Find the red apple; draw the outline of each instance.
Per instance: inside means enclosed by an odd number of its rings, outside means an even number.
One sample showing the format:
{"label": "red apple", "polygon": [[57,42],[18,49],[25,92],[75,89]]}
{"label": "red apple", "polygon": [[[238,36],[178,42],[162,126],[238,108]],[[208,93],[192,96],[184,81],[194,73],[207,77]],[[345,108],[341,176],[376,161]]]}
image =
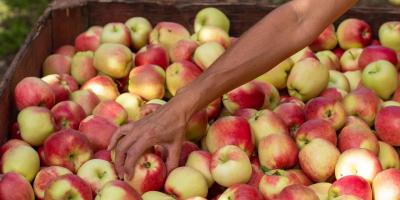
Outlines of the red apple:
{"label": "red apple", "polygon": [[270,200],[276,199],[277,197],[284,188],[290,185],[299,184],[300,184],[300,182],[296,175],[292,173],[287,172],[283,170],[273,170],[266,173],[261,180],[259,187],[259,190],[265,199]]}
{"label": "red apple", "polygon": [[86,31],[77,36],[75,40],[75,45],[76,51],[81,52],[90,51],[95,52],[100,45],[101,45],[100,38],[103,27],[98,26],[94,26],[92,27],[91,27]]}
{"label": "red apple", "polygon": [[197,151],[199,150],[198,146],[194,143],[189,141],[183,141],[182,145],[181,152],[179,160],[179,167],[184,166],[185,166],[186,163],[190,154],[195,151]]}
{"label": "red apple", "polygon": [[298,106],[302,109],[304,109],[305,106],[304,101],[303,103],[300,99],[293,97],[289,97],[284,99],[283,99],[280,104],[288,103],[292,103]]}
{"label": "red apple", "polygon": [[264,199],[260,192],[255,188],[251,186],[244,184],[235,184],[228,188],[218,199],[241,200],[250,200],[248,199],[255,200],[262,200]]}
{"label": "red apple", "polygon": [[160,67],[156,65],[149,64],[145,65],[139,66],[131,70],[129,77],[129,87],[128,85],[129,92],[136,94],[140,96],[145,100],[160,99],[164,96],[165,92],[165,71]]}
{"label": "red apple", "polygon": [[42,146],[38,148],[37,151],[39,155],[40,161],[40,165],[41,167],[45,167],[49,165],[47,164],[44,151],[44,147]]}
{"label": "red apple", "polygon": [[70,58],[70,57],[58,54],[54,54],[49,56],[45,59],[45,60],[42,67],[42,75],[45,76],[52,74],[71,74],[71,70],[72,58]]}
{"label": "red apple", "polygon": [[53,116],[55,120],[55,122],[59,129],[66,129],[68,128],[78,130],[80,124],[82,120],[86,118],[86,114],[83,108],[78,104],[72,101],[64,101],[55,105],[51,110]]}
{"label": "red apple", "polygon": [[16,86],[14,92],[14,101],[18,111],[20,111],[27,107],[32,106],[38,106],[45,107],[51,109],[55,104],[55,94],[51,86],[44,81],[39,78],[35,77],[27,77],[20,81]]}
{"label": "red apple", "polygon": [[100,150],[93,154],[93,159],[100,159],[110,162],[112,162],[111,156],[111,152],[107,150]]}
{"label": "red apple", "polygon": [[55,178],[65,174],[71,174],[73,173],[69,170],[65,168],[56,166],[51,166],[39,171],[35,178],[35,180],[33,184],[33,188],[35,193],[36,199],[41,200],[45,199],[44,198],[46,186]]}
{"label": "red apple", "polygon": [[153,103],[147,103],[141,107],[140,108],[135,118],[136,121],[145,117],[153,112],[162,106],[161,104]]}
{"label": "red apple", "polygon": [[54,179],[48,184],[45,191],[45,195],[44,199],[72,199],[89,200],[93,200],[91,188],[89,186],[83,179],[76,175],[72,174],[65,174]]}
{"label": "red apple", "polygon": [[318,97],[309,101],[306,105],[304,109],[306,120],[317,119],[322,119],[326,120],[331,123],[335,130],[339,130],[343,125],[346,122],[347,114],[344,107],[342,103],[337,100],[332,98],[322,97]]}
{"label": "red apple", "polygon": [[73,77],[67,74],[52,74],[42,78],[42,80],[49,84],[52,88],[54,92],[56,101],[54,102],[56,103],[67,100],[72,92],[73,92],[79,89],[79,87],[77,83]]}
{"label": "red apple", "polygon": [[287,172],[295,174],[299,180],[301,185],[308,186],[312,185],[313,184],[315,183],[310,179],[307,176],[301,169],[290,169],[285,171],[287,171]]}
{"label": "red apple", "polygon": [[76,81],[79,85],[82,85],[89,80],[94,77],[98,75],[98,71],[97,70],[94,66],[93,57],[94,59],[94,52],[88,51],[86,52],[78,52],[72,59],[71,74],[72,76]]}
{"label": "red apple", "polygon": [[329,25],[318,37],[310,46],[311,50],[315,52],[325,50],[330,50],[336,47],[337,45],[337,40],[335,32],[335,28],[333,24],[331,25]]}
{"label": "red apple", "polygon": [[363,148],[371,150],[377,157],[379,154],[379,144],[377,139],[373,133],[370,128],[360,124],[354,124],[345,127],[341,131],[338,138],[338,148],[341,153],[345,152],[346,150],[356,148]]}
{"label": "red apple", "polygon": [[362,198],[362,199],[367,200],[372,200],[372,191],[371,187],[367,181],[363,178],[361,176],[353,175],[348,175],[334,182],[330,188],[328,192],[329,194],[329,198],[335,198],[339,196],[347,195],[351,195]]}
{"label": "red apple", "polygon": [[96,94],[89,90],[79,90],[72,93],[71,94],[69,98],[69,100],[77,103],[83,108],[87,116],[91,115],[94,108],[100,103],[100,99],[99,98]]}
{"label": "red apple", "polygon": [[118,125],[121,125],[125,123],[128,117],[128,114],[126,110],[118,103],[114,101],[110,100],[104,100],[106,101],[101,101],[94,109],[92,113],[94,115],[98,115],[106,118]]}
{"label": "red apple", "polygon": [[18,122],[15,122],[11,127],[11,131],[9,136],[10,138],[8,139],[15,139],[22,140],[21,134],[19,129]]}
{"label": "red apple", "polygon": [[192,56],[197,47],[199,47],[199,43],[191,39],[182,39],[175,43],[171,48],[169,52],[169,54],[172,63],[181,60],[185,60],[194,63]]}
{"label": "red apple", "polygon": [[216,118],[218,115],[221,108],[221,101],[222,97],[220,97],[218,98],[209,104],[208,104],[206,108],[207,116],[208,120],[210,121]]}
{"label": "red apple", "polygon": [[280,116],[285,123],[289,129],[289,133],[292,138],[294,138],[298,129],[299,129],[306,120],[305,119],[305,115],[302,109],[298,106],[292,103],[283,103],[285,104],[281,104],[273,110],[274,112]]}
{"label": "red apple", "polygon": [[229,92],[224,95],[222,101],[224,105],[228,110],[230,113],[234,113],[238,110],[246,108],[252,108],[258,110],[263,106],[265,98],[265,94],[260,86],[254,81],[250,81],[250,82],[236,88]]}
{"label": "red apple", "polygon": [[186,140],[193,141],[191,142],[196,142],[200,141],[202,137],[206,134],[206,131],[208,123],[207,124],[208,121],[206,109],[202,109],[202,110],[196,113],[190,120],[187,124],[187,128],[185,136]]}
{"label": "red apple", "polygon": [[71,45],[64,45],[55,50],[54,54],[58,54],[70,57],[72,59],[74,56],[76,52],[75,47]]}
{"label": "red apple", "polygon": [[140,66],[150,64],[156,65],[166,70],[169,64],[169,60],[168,53],[162,46],[155,44],[151,44],[141,48],[137,53],[135,59],[135,64],[136,66]]}
{"label": "red apple", "polygon": [[241,109],[235,112],[232,116],[235,116],[244,118],[244,119],[248,120],[255,116],[256,115],[258,111],[254,109],[248,108],[244,109]]}
{"label": "red apple", "polygon": [[169,66],[166,69],[166,86],[169,92],[174,96],[175,96],[178,89],[183,87],[187,85],[191,82],[195,80],[202,72],[196,65],[188,61],[182,60],[173,63]]}
{"label": "red apple", "polygon": [[325,139],[330,142],[334,145],[336,146],[337,144],[337,139],[336,132],[332,125],[328,122],[326,120],[318,119],[313,119],[306,122],[297,130],[295,140],[299,149],[303,148],[313,140],[317,138],[321,138]]}
{"label": "red apple", "polygon": [[375,128],[380,138],[385,142],[391,145],[396,146],[400,146],[400,140],[397,135],[399,131],[400,127],[398,123],[400,120],[400,107],[394,106],[384,107],[381,111],[379,111],[375,120]]}
{"label": "red apple", "polygon": [[91,91],[96,94],[99,98],[101,100],[116,100],[116,99],[120,94],[117,87],[116,86],[115,82],[110,77],[106,76],[96,76],[86,82],[80,89],[83,90],[87,90]]}
{"label": "red apple", "polygon": [[115,180],[107,182],[104,186],[102,190],[97,194],[96,200],[143,200],[144,198],[145,197],[142,198],[135,189],[125,182],[120,180]]}
{"label": "red apple", "polygon": [[329,88],[327,89],[318,96],[321,97],[326,97],[333,98],[340,102],[341,102],[344,97],[349,93],[341,89],[337,88]]}
{"label": "red apple", "polygon": [[15,172],[9,172],[4,174],[0,174],[0,199],[4,199],[5,200],[9,199],[16,200],[33,200],[35,199],[35,195],[31,185],[30,184],[23,176]]}
{"label": "red apple", "polygon": [[276,199],[277,200],[319,200],[319,198],[315,192],[311,189],[305,186],[296,184],[297,185],[291,185],[283,189]]}
{"label": "red apple", "polygon": [[369,47],[365,47],[360,56],[359,61],[358,63],[361,69],[364,70],[368,64],[380,60],[386,60],[393,64],[397,69],[398,70],[400,66],[399,63],[397,56],[397,52],[390,48],[383,46],[367,46]]}
{"label": "red apple", "polygon": [[340,23],[337,30],[338,41],[341,48],[345,50],[352,48],[361,48],[365,47],[369,45],[372,37],[371,28],[366,22],[360,19],[353,18],[349,18]]}
{"label": "red apple", "polygon": [[332,51],[340,60],[342,56],[345,51],[339,47],[337,47],[333,49]]}

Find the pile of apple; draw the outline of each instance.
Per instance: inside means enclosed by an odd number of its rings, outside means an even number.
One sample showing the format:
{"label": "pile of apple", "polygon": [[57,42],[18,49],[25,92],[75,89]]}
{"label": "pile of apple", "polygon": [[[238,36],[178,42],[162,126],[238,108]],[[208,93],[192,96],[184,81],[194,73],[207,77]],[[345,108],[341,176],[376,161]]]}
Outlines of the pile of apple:
{"label": "pile of apple", "polygon": [[388,22],[380,26],[379,40],[372,40],[371,28],[366,22],[354,18],[343,21],[336,29],[332,24],[309,46],[290,57],[265,74],[227,93],[193,116],[188,126],[179,161],[179,167],[167,175],[165,163],[168,154],[163,146],[156,145],[140,157],[136,164],[134,177],[130,180],[118,178],[114,164],[115,151],[107,151],[111,136],[120,126],[140,120],[165,104],[176,94],[177,90],[193,81],[238,39],[229,36],[230,20],[217,8],[205,8],[197,13],[193,34],[180,24],[160,21],[154,28],[146,18],[134,17],[123,23],[109,23],[103,27],[93,26],[76,38],[74,46],[66,45],[59,48],[43,62],[42,78],[28,77],[19,82],[14,91],[15,105],[19,112],[8,141],[0,148],[0,200],[64,199],[99,200],[165,200],[172,199],[200,200],[204,199],[235,200],[313,200],[340,199],[389,200],[400,199],[400,162],[397,148],[400,144],[400,97],[399,78],[400,22]]}

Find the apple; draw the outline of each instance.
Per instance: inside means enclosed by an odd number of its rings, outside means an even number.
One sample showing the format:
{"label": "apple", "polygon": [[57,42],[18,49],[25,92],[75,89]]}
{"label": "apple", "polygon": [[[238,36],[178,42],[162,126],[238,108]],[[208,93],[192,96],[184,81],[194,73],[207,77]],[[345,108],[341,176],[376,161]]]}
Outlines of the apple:
{"label": "apple", "polygon": [[208,42],[200,45],[200,46],[196,48],[193,55],[193,59],[195,63],[198,67],[204,71],[205,70],[213,64],[215,60],[217,60],[225,51],[225,49],[220,43],[211,41],[213,42]]}
{"label": "apple", "polygon": [[223,97],[222,101],[224,105],[228,110],[230,113],[234,113],[238,110],[246,108],[252,108],[258,110],[263,106],[265,98],[265,94],[261,87],[255,81],[251,81],[249,82],[244,84],[234,89],[223,95]]}
{"label": "apple", "polygon": [[258,146],[258,153],[260,162],[262,166],[270,170],[279,169],[288,169],[292,168],[297,164],[299,151],[297,148],[296,144],[289,135],[285,132],[280,132],[278,133],[274,133],[262,138]]}
{"label": "apple", "polygon": [[149,191],[142,195],[143,200],[175,200],[172,195],[170,195],[157,191]]}
{"label": "apple", "polygon": [[93,159],[100,159],[110,162],[112,162],[111,156],[111,152],[107,150],[100,150],[93,154]]}
{"label": "apple", "polygon": [[377,174],[382,171],[382,166],[378,158],[374,153],[367,149],[359,148],[353,148],[355,149],[350,149],[342,153],[339,158],[335,167],[335,176],[337,180],[346,176],[351,175],[357,175],[362,177],[371,184]]}
{"label": "apple", "polygon": [[278,64],[278,65],[270,70],[266,73],[256,78],[255,80],[259,82],[266,82],[272,84],[276,89],[281,90],[285,89],[286,87],[287,78],[288,78],[290,71],[293,67],[294,63],[291,58],[287,58],[287,59]]}
{"label": "apple", "polygon": [[351,91],[355,90],[358,86],[358,85],[360,82],[362,77],[362,73],[361,70],[358,70],[354,71],[348,71],[342,74],[346,76],[349,82],[350,86],[350,91]]}
{"label": "apple", "polygon": [[70,58],[70,57],[58,54],[53,54],[49,56],[48,56],[43,63],[42,68],[42,75],[45,76],[52,74],[71,74],[71,70],[72,58]]}
{"label": "apple", "polygon": [[276,199],[280,192],[286,187],[290,185],[299,184],[300,184],[300,182],[296,175],[292,173],[287,172],[283,170],[274,170],[267,172],[262,178],[259,186],[259,190],[264,198],[269,200]]}
{"label": "apple", "polygon": [[81,106],[84,110],[87,116],[91,115],[94,108],[100,103],[100,99],[99,98],[96,94],[89,90],[78,90],[76,91],[71,93],[69,100],[75,102]]}
{"label": "apple", "polygon": [[39,170],[40,164],[40,159],[38,153],[31,147],[23,145],[19,145],[11,148],[6,151],[2,156],[0,160],[0,174],[4,174],[8,172],[16,172],[20,174],[26,178],[30,182],[32,182]]}
{"label": "apple", "polygon": [[172,46],[177,42],[182,39],[188,39],[190,38],[190,34],[187,29],[183,26],[177,23],[171,22],[160,22],[153,28],[149,34],[149,43],[152,44],[158,44],[162,46],[166,51],[167,52],[169,52]]}
{"label": "apple", "polygon": [[197,150],[190,153],[186,163],[185,166],[194,168],[201,172],[203,174],[207,181],[208,187],[210,188],[214,183],[215,182],[211,174],[210,166],[212,154],[208,152],[204,151]]}
{"label": "apple", "polygon": [[378,158],[382,165],[382,170],[385,170],[391,168],[400,169],[400,160],[398,155],[396,151],[392,146],[387,143],[380,141],[378,141],[380,149]]}
{"label": "apple", "polygon": [[15,139],[11,139],[9,140],[0,147],[0,159],[4,153],[11,148],[17,146],[22,145],[26,146],[31,147],[28,143],[22,140]]}
{"label": "apple", "polygon": [[307,121],[302,125],[299,128],[296,133],[295,137],[295,141],[297,145],[297,146],[300,150],[302,149],[312,141],[317,138],[321,138],[326,140],[330,142],[334,145],[336,146],[337,144],[337,139],[336,132],[332,124],[325,120],[321,119],[312,119],[308,121]]}
{"label": "apple", "polygon": [[139,67],[139,66],[151,64],[156,65],[160,67],[164,70],[166,70],[169,64],[169,59],[168,52],[161,46],[157,44],[150,44],[152,45],[147,45],[142,47],[137,53],[135,59],[135,65]]}
{"label": "apple", "polygon": [[331,58],[331,60],[332,60],[335,67],[336,71],[341,71],[341,67],[339,58],[331,51],[329,50],[323,50],[325,51],[320,51],[316,53],[316,55],[317,57],[321,55],[325,55]]}
{"label": "apple", "polygon": [[305,116],[307,121],[313,119],[322,119],[326,120],[331,123],[335,130],[339,130],[344,124],[345,123],[347,118],[347,114],[344,105],[336,99],[324,97],[318,97],[309,101],[306,105],[304,109]]}
{"label": "apple", "polygon": [[354,116],[348,116],[346,120],[346,122],[342,127],[339,131],[338,129],[338,133],[340,133],[342,129],[348,126],[355,124],[359,124],[365,126],[366,128],[370,128],[368,124],[365,121],[358,117]]}
{"label": "apple", "polygon": [[197,142],[201,140],[201,139],[206,133],[206,131],[208,123],[207,124],[208,121],[206,109],[202,109],[193,116],[187,124],[187,128],[185,136],[185,139],[193,142]]}
{"label": "apple", "polygon": [[319,200],[319,198],[315,192],[311,189],[305,186],[297,184],[296,184],[285,187],[284,189],[283,189],[276,199],[277,200]]}
{"label": "apple", "polygon": [[342,67],[341,70],[343,72],[354,71],[358,70],[362,70],[363,68],[362,69],[359,65],[360,54],[361,55],[363,51],[363,48],[351,48],[345,51],[340,59],[340,63]]}
{"label": "apple", "polygon": [[292,103],[298,106],[302,109],[304,109],[305,105],[305,103],[299,99],[294,97],[286,97],[288,98],[284,98],[281,102],[280,104],[288,103]]}
{"label": "apple", "polygon": [[60,103],[58,102],[64,101],[68,99],[71,93],[79,89],[78,85],[74,78],[71,76],[67,74],[52,74],[46,76],[42,78],[42,80],[49,84],[52,88],[54,92],[55,96],[55,103]]}
{"label": "apple", "polygon": [[241,109],[235,112],[232,116],[242,117],[243,118],[247,120],[251,119],[252,117],[256,115],[258,111],[254,109],[248,108],[244,109]]}
{"label": "apple", "polygon": [[369,184],[363,177],[355,175],[348,175],[334,182],[330,188],[328,192],[328,196],[330,200],[339,196],[348,195],[352,195],[360,198],[366,200],[372,200],[372,190],[370,185]]}
{"label": "apple", "polygon": [[76,173],[83,164],[87,161],[91,159],[93,155],[93,151],[89,140],[86,136],[79,132],[75,130],[71,129],[67,129],[56,132],[47,138],[44,144],[44,149],[46,161],[50,166],[59,166],[64,167],[70,170],[71,172]]}
{"label": "apple", "polygon": [[129,78],[129,87],[128,85],[129,92],[136,94],[140,96],[145,100],[160,99],[164,96],[165,90],[164,86],[165,80],[165,72],[160,66],[154,65],[149,64],[147,65],[143,65],[139,67],[134,68],[130,73]]}
{"label": "apple", "polygon": [[4,174],[0,174],[0,199],[4,199],[4,200],[8,199],[17,200],[33,200],[35,199],[35,195],[31,185],[30,184],[23,176],[15,172],[9,172]]}
{"label": "apple", "polygon": [[250,160],[252,167],[252,173],[251,177],[247,183],[247,185],[254,186],[252,187],[258,188],[261,180],[264,175],[264,172],[262,171],[260,162],[258,156],[252,156],[250,159]]}
{"label": "apple", "polygon": [[340,72],[332,70],[329,71],[330,75],[330,79],[329,83],[327,87],[327,89],[330,88],[336,88],[341,89],[347,92],[350,92],[350,84],[346,76],[344,75]]}
{"label": "apple", "polygon": [[52,134],[58,129],[53,117],[51,111],[46,108],[32,106],[24,109],[19,113],[17,119],[22,139],[26,142],[33,146],[39,146],[43,144],[47,137],[48,137]]}
{"label": "apple", "polygon": [[[232,145],[228,145],[221,148],[214,152],[211,159],[210,168],[212,176],[217,183],[225,187],[229,187],[236,184],[241,183],[247,183],[250,178],[252,173],[252,169],[249,157],[243,150],[236,146]],[[236,174],[233,176],[231,175]]]}
{"label": "apple", "polygon": [[[329,73],[328,69],[317,60],[312,58],[305,58],[295,64],[292,69],[289,75],[287,82],[287,86],[289,93],[291,97],[295,97],[305,102],[311,99],[316,97],[328,86],[329,80]],[[311,82],[314,84],[309,84]]]}
{"label": "apple", "polygon": [[384,108],[380,111],[378,113],[375,120],[375,130],[376,130],[379,137],[383,141],[393,146],[400,146],[400,141],[397,135],[397,133],[400,127],[399,126],[397,122],[400,120],[400,107],[394,106],[390,106]]}
{"label": "apple", "polygon": [[115,100],[120,94],[113,79],[107,76],[100,75],[92,78],[85,83],[80,89],[83,90],[87,90],[91,91],[96,94],[99,98],[101,100]]}
{"label": "apple", "polygon": [[265,96],[264,103],[261,109],[268,109],[272,110],[276,108],[279,105],[280,101],[280,97],[279,92],[272,84],[265,82],[257,82],[257,83],[261,88],[264,92]]}
{"label": "apple", "polygon": [[301,168],[306,175],[312,180],[316,182],[324,182],[335,173],[335,167],[337,164],[340,154],[339,150],[329,141],[321,138],[314,139],[302,149],[300,150],[299,155],[299,161]]}
{"label": "apple", "polygon": [[358,63],[361,69],[364,70],[369,64],[379,60],[384,60],[388,61],[394,65],[397,70],[398,70],[400,66],[398,61],[397,52],[390,48],[383,46],[367,46],[369,47],[365,47],[361,54],[359,59],[359,63]]}
{"label": "apple", "polygon": [[14,101],[16,108],[20,111],[30,106],[38,106],[45,107],[51,109],[55,104],[55,94],[51,86],[44,81],[39,78],[35,77],[26,77],[19,82],[16,86],[14,92]]}
{"label": "apple", "polygon": [[329,88],[325,90],[318,96],[321,97],[327,97],[335,99],[340,102],[341,102],[344,97],[349,93],[341,89],[337,88]]}
{"label": "apple", "polygon": [[390,106],[400,106],[400,102],[394,101],[385,101],[385,102],[381,104],[382,108]]}
{"label": "apple", "polygon": [[124,124],[128,118],[128,114],[124,107],[118,103],[114,101],[110,100],[104,100],[99,103],[94,109],[92,113],[94,115],[96,115],[104,117],[110,120],[119,126]]}
{"label": "apple", "polygon": [[337,45],[337,38],[335,32],[335,28],[333,24],[331,24],[319,35],[317,39],[315,39],[313,43],[310,44],[310,47],[312,51],[316,52],[326,50],[330,50],[336,47]]}
{"label": "apple", "polygon": [[306,121],[305,119],[305,115],[302,109],[298,106],[292,103],[283,103],[285,104],[281,104],[274,109],[273,112],[274,112],[280,116],[281,118],[285,123],[289,130],[289,134],[293,139],[295,136],[297,131],[302,125]]}
{"label": "apple", "polygon": [[387,169],[377,174],[377,175],[373,181],[372,186],[373,193],[374,197],[374,199],[397,199],[400,195],[400,186],[399,182],[400,176],[400,170],[396,169]]}
{"label": "apple", "polygon": [[397,52],[400,50],[400,35],[398,32],[398,31],[400,27],[400,22],[396,21],[389,21],[382,24],[379,29],[379,39],[382,45],[383,46],[391,48]]}
{"label": "apple", "polygon": [[92,26],[86,31],[78,35],[75,40],[75,48],[77,52],[84,52],[88,51],[95,52],[97,49],[101,44],[100,38],[103,27],[97,26]]}
{"label": "apple", "polygon": [[233,43],[234,43],[240,38],[236,37],[230,37],[231,41],[231,45],[233,45]]}
{"label": "apple", "polygon": [[229,48],[231,44],[230,39],[230,38],[227,32],[221,28],[217,26],[207,25],[203,26],[201,28],[197,33],[198,41],[202,44],[214,41],[220,43],[225,49]]}
{"label": "apple", "polygon": [[314,191],[318,196],[320,200],[328,200],[328,194],[329,188],[330,188],[332,184],[330,183],[323,182],[321,183],[316,183],[309,186],[308,187]]}
{"label": "apple", "polygon": [[161,104],[153,103],[147,103],[141,107],[140,108],[135,118],[136,121],[145,117],[153,112],[162,106]]}
{"label": "apple", "polygon": [[344,98],[342,102],[346,111],[348,116],[357,116],[364,120],[370,127],[374,124],[375,118],[379,110],[381,109],[381,105],[380,100],[378,96],[374,91],[374,90],[367,88],[358,88],[351,92]]}
{"label": "apple", "polygon": [[199,11],[196,15],[194,22],[194,32],[197,33],[204,26],[213,25],[211,26],[216,26],[221,28],[227,33],[229,33],[230,23],[230,22],[227,16],[220,10],[216,8],[212,7],[208,7]]}
{"label": "apple", "polygon": [[184,140],[182,144],[181,151],[179,159],[178,167],[185,166],[186,163],[190,154],[195,151],[198,151],[199,149],[199,148],[195,143],[188,141]]}
{"label": "apple", "polygon": [[39,171],[36,176],[33,184],[33,188],[35,193],[36,199],[41,200],[43,200],[46,187],[51,181],[57,177],[58,177],[65,174],[71,174],[73,173],[69,170],[65,168],[56,166],[51,166]]}
{"label": "apple", "polygon": [[306,58],[313,58],[317,60],[318,60],[317,56],[314,53],[309,46],[308,46],[303,49],[299,51],[291,56],[290,57],[290,58],[293,62],[295,64],[299,61]]}
{"label": "apple", "polygon": [[130,93],[124,93],[117,97],[117,98],[115,101],[121,105],[126,111],[128,115],[128,118],[126,119],[134,119],[136,116],[140,108],[140,107],[144,105],[144,102],[142,98],[138,95]]}
{"label": "apple", "polygon": [[64,45],[60,47],[55,50],[54,54],[58,54],[70,57],[72,59],[76,53],[75,47],[71,45]]}
{"label": "apple", "polygon": [[208,120],[210,121],[216,118],[218,115],[221,109],[221,103],[222,97],[220,97],[218,98],[210,103],[211,104],[208,104],[206,108],[207,116]]}
{"label": "apple", "polygon": [[41,147],[37,148],[37,152],[39,156],[40,162],[41,169],[43,167],[47,167],[48,165],[46,162],[44,151],[44,147],[43,146],[39,146]]}
{"label": "apple", "polygon": [[333,61],[329,56],[321,54],[318,54],[317,57],[320,62],[325,66],[329,69],[327,70],[336,70],[336,69],[335,65]]}
{"label": "apple", "polygon": [[374,134],[373,133],[370,128],[360,124],[353,124],[343,128],[340,133],[338,139],[338,148],[341,153],[342,153],[349,149],[358,148],[363,148],[371,150],[378,157],[380,148],[379,147],[378,141]]}
{"label": "apple", "polygon": [[127,26],[125,26],[125,24],[118,22],[111,22],[113,23],[109,23],[104,26],[102,31],[100,37],[101,44],[110,43],[119,44],[123,45],[127,47],[130,47],[132,43],[131,37],[131,33]]}
{"label": "apple", "polygon": [[76,81],[79,85],[82,85],[89,80],[94,77],[97,76],[98,72],[93,63],[94,53],[90,51],[86,51],[88,52],[78,52],[72,59],[71,70],[71,74],[72,76]]}
{"label": "apple", "polygon": [[338,41],[339,45],[342,49],[347,50],[351,48],[361,48],[365,47],[369,45],[372,37],[371,28],[366,22],[360,19],[354,18],[348,18],[340,23],[338,27],[337,32]]}
{"label": "apple", "polygon": [[16,122],[12,124],[9,136],[9,139],[15,139],[22,140],[21,134],[19,129],[18,122]]}
{"label": "apple", "polygon": [[125,22],[125,26],[129,29],[131,38],[132,46],[135,51],[137,51],[143,47],[148,43],[149,38],[149,34],[152,29],[152,25],[151,24],[146,18],[142,17],[133,17],[131,18]]}
{"label": "apple", "polygon": [[400,102],[400,86],[399,89],[398,87],[393,95],[392,100],[398,102]]}
{"label": "apple", "polygon": [[257,189],[257,188],[244,184],[236,184],[231,186],[226,190],[224,191],[218,199],[221,200],[245,200],[249,199],[256,200],[262,200],[264,199],[260,192]]}
{"label": "apple", "polygon": [[164,188],[164,193],[172,195],[179,199],[183,199],[197,196],[202,197],[206,197],[208,192],[208,187],[206,179],[201,172],[197,170],[190,167],[184,167],[179,167],[173,170],[168,176],[165,183]]}
{"label": "apple", "polygon": [[169,56],[171,59],[171,61],[172,63],[180,60],[185,60],[194,63],[192,56],[194,52],[200,44],[196,41],[191,39],[182,39],[175,43],[171,48],[169,52]]}
{"label": "apple", "polygon": [[332,51],[340,60],[342,56],[344,54],[345,50],[341,49],[343,48],[337,47],[332,50]]}
{"label": "apple", "polygon": [[75,102],[71,101],[62,101],[54,106],[51,110],[52,115],[59,130],[60,129],[66,129],[68,128],[78,130],[80,124],[82,120],[86,118],[86,114],[84,110],[80,105]]}
{"label": "apple", "polygon": [[93,159],[86,162],[81,166],[77,172],[77,175],[85,181],[90,187],[92,192],[92,196],[95,197],[98,191],[99,192],[100,192],[105,184],[110,181],[117,180],[118,176],[114,166],[111,162],[106,161],[99,159]]}
{"label": "apple", "polygon": [[[124,45],[111,43],[107,43],[102,45],[95,51],[93,59],[93,64],[95,69],[113,78],[122,78],[127,76],[132,67],[132,53],[130,49]],[[137,54],[136,60],[138,56]]]}
{"label": "apple", "polygon": [[169,92],[174,96],[179,88],[181,88],[187,85],[191,82],[195,80],[202,72],[196,65],[188,61],[184,60],[180,60],[173,63],[166,69],[166,73],[165,77],[166,81],[166,86]]}
{"label": "apple", "polygon": [[135,189],[134,189],[128,184],[123,181],[117,180],[113,180],[108,182],[104,185],[102,190],[98,193],[95,200],[142,200],[142,198]]}
{"label": "apple", "polygon": [[252,156],[255,146],[255,138],[251,128],[249,122],[243,118],[234,116],[228,116],[217,120],[213,123],[208,131],[206,141],[207,146],[208,150],[212,153],[216,152],[219,149],[225,146],[230,145],[235,145],[240,147],[248,156]]}
{"label": "apple", "polygon": [[46,188],[45,193],[44,199],[71,199],[88,200],[93,200],[91,188],[90,187],[83,179],[76,175],[72,174],[65,174],[54,179],[49,183],[48,184]]}
{"label": "apple", "polygon": [[399,85],[399,80],[397,70],[393,64],[388,61],[384,60],[379,60],[369,64],[365,68],[362,73],[362,82],[364,87],[373,89],[378,95],[381,99],[385,100],[389,100],[390,98],[395,92]]}
{"label": "apple", "polygon": [[308,186],[312,185],[314,183],[311,179],[310,180],[307,176],[301,169],[289,169],[285,171],[291,173],[292,173],[296,175],[299,180],[301,185]]}

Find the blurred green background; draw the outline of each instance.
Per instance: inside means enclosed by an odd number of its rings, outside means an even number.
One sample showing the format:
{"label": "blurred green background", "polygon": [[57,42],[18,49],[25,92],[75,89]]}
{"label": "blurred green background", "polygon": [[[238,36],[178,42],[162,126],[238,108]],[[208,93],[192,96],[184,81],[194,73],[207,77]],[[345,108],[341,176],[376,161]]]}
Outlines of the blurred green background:
{"label": "blurred green background", "polygon": [[[16,53],[24,42],[26,35],[31,31],[34,24],[52,0],[0,0],[0,81],[2,76],[14,57]],[[357,6],[386,7],[391,7],[387,0],[359,0]],[[216,0],[214,1],[237,2],[250,2],[248,1],[265,3],[280,4],[290,0]],[[202,1],[213,1],[211,0],[199,0]]]}

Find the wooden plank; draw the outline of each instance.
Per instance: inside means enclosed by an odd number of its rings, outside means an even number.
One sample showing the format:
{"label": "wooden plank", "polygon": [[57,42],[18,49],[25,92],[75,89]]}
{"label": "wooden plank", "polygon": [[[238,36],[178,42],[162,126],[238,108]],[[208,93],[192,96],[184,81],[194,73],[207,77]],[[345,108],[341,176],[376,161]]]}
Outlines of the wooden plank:
{"label": "wooden plank", "polygon": [[53,37],[53,46],[54,50],[61,46],[66,45],[74,45],[75,39],[82,32],[87,29],[87,28],[83,22],[84,18],[82,15],[82,6],[76,7],[69,7],[55,10],[52,12],[52,16],[54,25],[53,28],[53,35],[56,37]]}

